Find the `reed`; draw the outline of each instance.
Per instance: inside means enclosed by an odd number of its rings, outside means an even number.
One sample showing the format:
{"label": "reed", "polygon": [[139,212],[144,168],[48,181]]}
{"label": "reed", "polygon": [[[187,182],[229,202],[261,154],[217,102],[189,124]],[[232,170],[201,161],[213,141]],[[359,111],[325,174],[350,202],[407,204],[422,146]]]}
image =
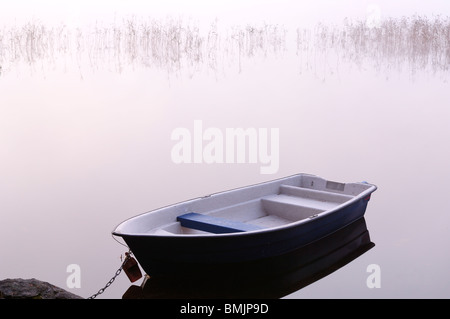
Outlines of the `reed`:
{"label": "reed", "polygon": [[170,18],[165,21],[132,17],[106,26],[98,23],[88,28],[71,30],[64,25],[49,28],[39,21],[33,21],[21,27],[6,27],[0,30],[0,63],[4,72],[13,69],[16,65],[25,64],[33,67],[37,64],[57,66],[58,61],[63,61],[66,66],[70,60],[81,69],[87,63],[92,70],[107,68],[121,73],[125,68],[145,67],[161,69],[171,73],[176,73],[186,68],[194,73],[206,68],[218,71],[220,64],[232,66],[232,61],[239,60],[239,70],[243,69],[241,60],[259,55],[264,56],[282,51],[285,46],[285,30],[278,26],[264,25],[260,27],[249,26],[243,27],[234,27],[231,32],[224,35],[218,32],[217,21],[211,24],[210,30],[201,30],[195,23]]}
{"label": "reed", "polygon": [[[89,27],[71,29],[64,25],[49,27],[36,19],[22,26],[3,27],[0,31],[0,72],[6,73],[17,67],[26,66],[34,70],[39,66],[42,71],[63,67],[68,70],[75,64],[81,73],[87,68],[94,71],[105,69],[120,73],[127,69],[144,68],[162,70],[170,75],[185,72],[192,76],[203,71],[212,71],[216,73],[225,68],[230,68],[241,72],[250,59],[284,56],[287,51],[287,31],[283,26],[266,24],[258,25],[235,26],[219,32],[218,21],[214,22],[204,31],[195,22],[171,18],[160,20],[129,17],[107,25],[98,22]],[[412,75],[420,71],[447,76],[450,63],[450,18],[441,16],[427,17],[414,16],[397,19],[387,18],[374,27],[363,21],[345,19],[341,25],[328,25],[321,22],[312,28],[297,28],[295,36],[296,46],[295,52],[301,73],[313,72],[324,78],[329,75],[342,72],[344,65],[355,66],[359,69],[373,68],[379,72],[407,71]]]}
{"label": "reed", "polygon": [[[331,74],[338,71],[344,62],[348,65],[355,65],[360,69],[372,67],[379,72],[407,71],[413,76],[419,71],[424,71],[434,74],[447,75],[450,64],[450,21],[448,17],[435,16],[431,18],[416,16],[398,19],[390,18],[384,20],[376,27],[370,26],[364,21],[351,21],[346,19],[342,25],[331,27],[319,24],[314,30],[302,29],[297,29],[297,54],[300,58],[301,70],[317,70],[317,61],[322,66],[326,66],[326,73]],[[329,63],[331,59],[335,64]]]}

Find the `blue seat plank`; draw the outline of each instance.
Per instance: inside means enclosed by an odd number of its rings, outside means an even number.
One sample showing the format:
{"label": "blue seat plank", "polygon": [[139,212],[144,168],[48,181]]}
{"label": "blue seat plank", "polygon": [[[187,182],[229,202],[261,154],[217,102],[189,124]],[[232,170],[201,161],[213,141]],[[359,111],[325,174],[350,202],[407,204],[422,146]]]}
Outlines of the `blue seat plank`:
{"label": "blue seat plank", "polygon": [[177,221],[180,221],[181,226],[189,228],[218,234],[220,233],[224,233],[243,232],[255,230],[262,229],[262,228],[258,226],[235,221],[229,220],[223,218],[205,215],[191,212],[177,217]]}

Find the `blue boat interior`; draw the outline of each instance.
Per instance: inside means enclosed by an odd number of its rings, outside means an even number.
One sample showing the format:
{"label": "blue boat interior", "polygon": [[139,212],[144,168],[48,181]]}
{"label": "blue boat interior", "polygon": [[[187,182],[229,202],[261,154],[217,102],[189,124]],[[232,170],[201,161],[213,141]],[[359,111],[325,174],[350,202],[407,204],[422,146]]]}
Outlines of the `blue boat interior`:
{"label": "blue boat interior", "polygon": [[229,220],[224,218],[190,212],[190,213],[185,214],[177,217],[177,221],[180,221],[181,226],[189,228],[203,231],[217,234],[222,233],[244,232],[249,231],[262,229],[262,227],[242,222]]}

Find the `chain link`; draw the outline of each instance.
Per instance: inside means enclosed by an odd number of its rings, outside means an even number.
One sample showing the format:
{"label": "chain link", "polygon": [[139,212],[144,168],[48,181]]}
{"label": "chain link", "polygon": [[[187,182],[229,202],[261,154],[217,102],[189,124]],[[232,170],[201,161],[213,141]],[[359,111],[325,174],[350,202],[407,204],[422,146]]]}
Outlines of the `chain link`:
{"label": "chain link", "polygon": [[95,299],[98,295],[102,294],[105,290],[107,288],[114,282],[117,276],[119,276],[122,271],[124,265],[131,257],[131,252],[130,250],[127,254],[126,252],[126,256],[122,264],[113,277],[109,280],[107,284],[96,293],[86,299]]}

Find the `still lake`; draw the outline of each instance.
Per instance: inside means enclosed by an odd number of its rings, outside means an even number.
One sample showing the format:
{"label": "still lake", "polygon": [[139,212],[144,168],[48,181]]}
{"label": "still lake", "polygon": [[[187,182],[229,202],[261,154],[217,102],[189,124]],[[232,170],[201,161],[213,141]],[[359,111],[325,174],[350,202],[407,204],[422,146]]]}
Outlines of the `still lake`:
{"label": "still lake", "polygon": [[[214,26],[202,33],[193,26],[185,26],[182,33],[177,19],[161,25],[131,20],[116,27],[97,25],[95,31],[52,29],[38,23],[3,33],[0,85],[0,185],[1,247],[0,278],[35,278],[49,282],[84,297],[89,297],[105,285],[119,267],[126,248],[112,238],[111,231],[123,220],[144,212],[188,199],[303,172],[342,182],[367,181],[379,186],[369,203],[365,219],[374,247],[341,268],[301,289],[287,294],[284,298],[449,298],[450,236],[450,204],[448,200],[450,120],[449,60],[448,19],[414,21],[366,27],[348,26],[346,36],[332,28],[315,29],[311,32],[265,25],[219,30]],[[278,168],[273,174],[261,174],[262,162],[226,163],[175,163],[171,154],[176,141],[171,138],[174,129],[183,128],[194,133],[195,121],[201,121],[204,129],[211,128],[224,132],[228,128],[279,129],[278,151],[272,157]],[[122,273],[99,298],[121,298],[131,284]],[[434,34],[443,35],[428,46],[414,36],[419,22]],[[68,288],[69,265],[80,266],[80,288]],[[373,265],[379,266],[381,287],[370,288],[367,283]],[[387,31],[376,38],[376,30],[389,30],[401,37],[386,38]],[[358,29],[370,40],[355,42]],[[13,41],[4,40],[16,31],[23,36]],[[158,47],[166,51],[153,51]]]}

